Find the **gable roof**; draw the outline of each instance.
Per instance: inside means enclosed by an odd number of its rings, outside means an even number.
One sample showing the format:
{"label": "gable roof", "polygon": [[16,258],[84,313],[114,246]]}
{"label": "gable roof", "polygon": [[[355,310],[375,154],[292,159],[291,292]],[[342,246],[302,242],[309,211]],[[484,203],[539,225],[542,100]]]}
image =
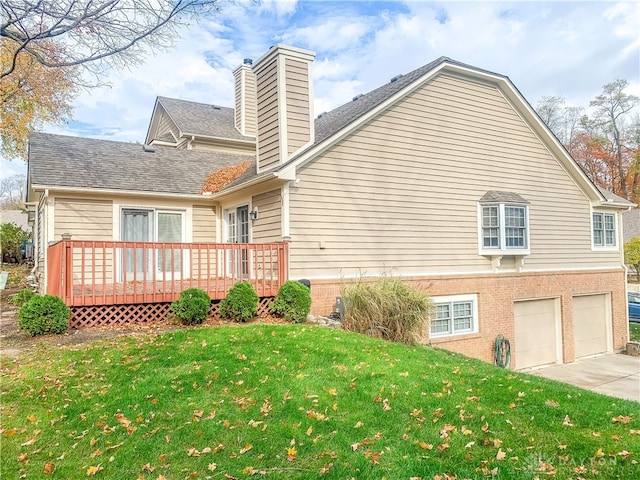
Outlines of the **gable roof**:
{"label": "gable roof", "polygon": [[616,194],[599,186],[596,186],[600,192],[611,205],[616,206],[621,206],[629,208],[635,206],[635,204]]}
{"label": "gable roof", "polygon": [[315,121],[315,145],[334,134],[368,112],[437,66],[450,59],[446,57],[441,57],[407,74],[393,77],[392,81],[373,90],[365,94],[358,95],[350,102],[344,104],[328,112],[320,114]]}
{"label": "gable roof", "polygon": [[164,97],[157,97],[157,101],[173,121],[184,136],[194,136],[208,137],[255,142],[255,138],[242,135],[235,127],[234,109],[226,107]]}
{"label": "gable roof", "polygon": [[252,155],[246,155],[182,149],[156,146],[153,152],[144,150],[143,145],[139,144],[32,132],[29,140],[28,175],[29,187],[54,188],[109,190],[127,192],[147,192],[186,195],[198,195],[207,175],[218,169],[247,161],[254,163],[256,158]]}
{"label": "gable roof", "polygon": [[323,151],[345,137],[363,124],[442,72],[465,76],[483,82],[495,85],[558,160],[562,166],[590,200],[601,204],[620,208],[628,206],[607,198],[595,185],[558,140],[507,76],[482,69],[445,57],[441,57],[405,75],[395,77],[388,83],[366,94],[355,97],[353,101],[336,108],[332,111],[320,115],[315,124],[316,137],[315,143],[294,155],[286,162],[275,169],[276,174],[280,179],[289,180],[295,179],[295,169],[314,158]]}

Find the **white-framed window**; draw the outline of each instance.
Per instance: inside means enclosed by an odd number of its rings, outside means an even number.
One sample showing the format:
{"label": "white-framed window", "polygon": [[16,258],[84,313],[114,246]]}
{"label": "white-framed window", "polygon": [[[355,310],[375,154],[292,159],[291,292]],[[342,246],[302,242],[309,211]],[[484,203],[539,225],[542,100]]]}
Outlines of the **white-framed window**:
{"label": "white-framed window", "polygon": [[435,305],[434,310],[430,318],[430,337],[440,337],[473,333],[478,332],[478,315],[477,294],[468,294],[466,295],[458,295],[435,297],[432,299]]}
{"label": "white-framed window", "polygon": [[594,212],[592,216],[593,232],[593,244],[597,247],[616,247],[617,244],[616,239],[616,216],[612,213],[608,213]]}
{"label": "white-framed window", "polygon": [[528,202],[517,194],[505,192],[492,192],[485,194],[478,204],[478,229],[479,255],[525,255],[530,253],[529,238],[529,209]]}

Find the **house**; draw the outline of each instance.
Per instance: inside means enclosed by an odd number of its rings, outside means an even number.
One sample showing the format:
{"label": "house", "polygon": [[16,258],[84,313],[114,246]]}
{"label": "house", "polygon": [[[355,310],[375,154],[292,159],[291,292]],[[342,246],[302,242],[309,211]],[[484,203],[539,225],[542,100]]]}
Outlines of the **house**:
{"label": "house", "polygon": [[624,243],[636,237],[640,237],[640,209],[634,208],[623,213],[622,217],[623,221]]}
{"label": "house", "polygon": [[[625,273],[623,261],[621,216],[631,203],[600,191],[584,174],[507,77],[442,57],[315,118],[312,106],[312,52],[278,44],[253,63],[247,59],[234,73],[236,81],[234,110],[158,97],[144,146],[33,133],[29,153],[29,197],[37,206],[38,272],[44,290],[61,291],[76,313],[100,310],[105,322],[116,318],[113,308],[167,305],[166,292],[187,282],[216,281],[209,294],[224,293],[232,280],[247,279],[263,287],[262,296],[287,278],[311,280],[312,313],[329,314],[346,281],[393,274],[428,289],[437,306],[424,342],[492,362],[496,336],[509,338],[512,348],[512,368],[523,369],[623,349],[628,339]],[[132,286],[152,282],[155,289],[130,292]]]}

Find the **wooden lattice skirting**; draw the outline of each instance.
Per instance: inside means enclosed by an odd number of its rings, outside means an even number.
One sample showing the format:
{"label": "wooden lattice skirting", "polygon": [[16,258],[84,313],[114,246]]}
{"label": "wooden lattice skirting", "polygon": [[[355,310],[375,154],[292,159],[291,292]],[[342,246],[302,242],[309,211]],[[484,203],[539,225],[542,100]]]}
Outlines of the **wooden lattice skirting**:
{"label": "wooden lattice skirting", "polygon": [[[72,317],[70,323],[70,328],[100,327],[111,326],[124,326],[132,324],[147,324],[160,322],[165,320],[170,312],[170,303],[148,303],[144,304],[114,305],[79,306],[71,307]],[[258,316],[268,313],[268,305],[273,301],[273,297],[265,297],[260,299],[258,307]],[[213,318],[219,318],[219,301],[212,301],[208,315]]]}

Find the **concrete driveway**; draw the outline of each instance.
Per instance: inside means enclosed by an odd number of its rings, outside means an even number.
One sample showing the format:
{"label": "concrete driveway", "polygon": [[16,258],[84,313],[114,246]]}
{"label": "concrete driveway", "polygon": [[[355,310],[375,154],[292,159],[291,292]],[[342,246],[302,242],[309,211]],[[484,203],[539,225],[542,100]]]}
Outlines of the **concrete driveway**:
{"label": "concrete driveway", "polygon": [[571,384],[586,389],[611,396],[640,402],[640,357],[634,357],[622,354],[609,354],[591,358],[577,360],[573,363],[552,365],[529,372],[531,374]]}

